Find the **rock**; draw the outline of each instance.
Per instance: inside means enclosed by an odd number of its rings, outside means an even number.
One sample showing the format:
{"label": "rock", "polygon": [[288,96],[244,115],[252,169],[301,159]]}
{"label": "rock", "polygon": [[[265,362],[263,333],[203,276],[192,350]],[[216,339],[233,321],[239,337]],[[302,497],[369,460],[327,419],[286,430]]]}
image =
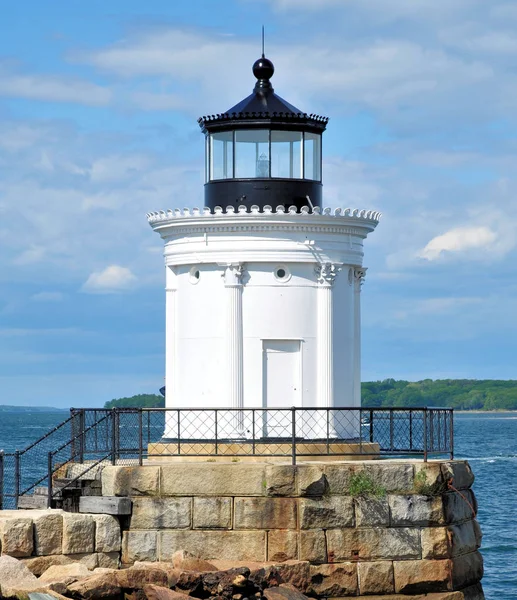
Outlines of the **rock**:
{"label": "rock", "polygon": [[112,600],[113,597],[118,598],[122,592],[122,590],[116,579],[116,573],[109,573],[107,574],[93,575],[87,578],[74,583],[68,586],[67,591],[69,595],[87,600],[100,600],[106,598]]}
{"label": "rock", "polygon": [[94,546],[95,534],[95,524],[93,516],[74,513],[63,513],[63,554],[78,554],[93,553],[95,550]]}
{"label": "rock", "polygon": [[345,496],[331,496],[323,499],[304,498],[300,499],[300,525],[301,529],[325,529],[347,527],[353,527],[355,522],[353,498]]}
{"label": "rock", "polygon": [[173,566],[173,564],[165,562],[135,562],[134,565],[135,568],[146,568],[159,569],[163,571],[167,574],[168,581],[168,585],[170,588],[175,586],[181,574],[181,571]]}
{"label": "rock", "polygon": [[[99,568],[118,569],[120,565],[120,552],[105,552],[103,553],[98,553],[95,555],[97,560],[95,567],[87,567],[91,569],[95,568]],[[87,566],[89,565],[84,561]]]}
{"label": "rock", "polygon": [[191,508],[192,502],[191,498],[135,498],[133,501],[133,508],[130,525],[131,530],[144,529],[189,529],[191,524]]}
{"label": "rock", "polygon": [[394,561],[393,565],[394,569],[395,589],[396,593],[410,594],[440,592],[454,589],[451,586],[451,561],[447,560],[426,560],[404,561]]}
{"label": "rock", "polygon": [[195,497],[193,504],[193,529],[231,529],[232,524],[231,520],[232,506],[232,498],[227,498]]}
{"label": "rock", "polygon": [[180,572],[175,585],[177,591],[182,592],[191,596],[196,596],[203,592],[203,583],[201,574],[193,571],[187,571],[185,572]]}
{"label": "rock", "polygon": [[122,539],[122,557],[121,559],[123,564],[132,564],[136,561],[155,561],[158,559],[157,552],[157,541],[158,531],[124,531]]}
{"label": "rock", "polygon": [[109,515],[100,515],[94,515],[95,527],[95,551],[104,553],[119,552],[121,548],[121,533],[118,519]]}
{"label": "rock", "polygon": [[445,520],[448,525],[475,518],[477,511],[477,503],[472,490],[465,490],[460,493],[452,491],[442,495],[444,510]]}
{"label": "rock", "polygon": [[391,526],[422,526],[422,527],[444,524],[443,502],[441,496],[427,496],[414,494],[412,495],[390,495],[388,499],[391,515]]}
{"label": "rock", "polygon": [[280,587],[274,587],[264,590],[264,595],[267,600],[307,600],[307,596],[306,596],[297,590],[293,587],[278,586]]}
{"label": "rock", "polygon": [[329,597],[354,596],[357,594],[357,563],[339,563],[337,564],[315,565],[310,566],[310,572],[311,582],[309,592],[319,597]]}
{"label": "rock", "polygon": [[377,561],[373,562],[361,562],[357,564],[358,570],[358,578],[360,595],[373,594],[380,594],[395,593],[394,582],[393,563],[390,561]]}
{"label": "rock", "polygon": [[395,492],[409,492],[413,491],[414,483],[414,478],[413,465],[407,463],[393,464],[384,463],[379,465],[371,464],[365,464],[364,469],[371,478],[376,486],[383,487],[388,493]]}
{"label": "rock", "polygon": [[465,587],[471,585],[477,584],[483,577],[483,559],[481,554],[477,551],[457,557],[452,560],[452,582],[453,588]]}
{"label": "rock", "polygon": [[349,495],[350,477],[359,471],[364,470],[362,465],[342,464],[329,464],[324,466],[324,472],[328,483],[329,489],[331,495]]}
{"label": "rock", "polygon": [[260,590],[249,578],[250,569],[246,567],[240,567],[222,571],[218,571],[202,574],[202,584],[203,594],[212,596],[219,595],[229,599],[236,593],[242,593],[246,596],[252,595]]}
{"label": "rock", "polygon": [[289,530],[272,530],[268,532],[268,554],[267,559],[270,561],[279,562],[283,562],[287,560],[294,560],[298,559],[298,532]]}
{"label": "rock", "polygon": [[48,511],[38,515],[35,515],[33,519],[34,525],[34,551],[37,556],[44,556],[61,554],[62,550],[63,524],[63,517],[61,512],[52,511]]}
{"label": "rock", "polygon": [[326,535],[327,539],[327,552],[334,562],[343,562],[353,560],[368,560],[419,559],[421,553],[420,532],[419,528],[403,528],[391,529],[374,528],[370,529],[343,529],[328,530]]}
{"label": "rock", "polygon": [[327,563],[327,548],[325,534],[323,530],[302,530],[300,533],[300,549],[299,558],[303,561],[308,561],[312,563]]}
{"label": "rock", "polygon": [[323,471],[323,467],[312,465],[298,465],[298,488],[300,496],[312,496],[321,497],[325,495],[329,492],[329,484],[326,476]]}
{"label": "rock", "polygon": [[235,529],[295,529],[297,521],[297,508],[296,499],[279,497],[271,498],[259,498],[250,497],[246,498],[234,498],[234,525]]}
{"label": "rock", "polygon": [[148,600],[186,600],[187,596],[183,594],[164,587],[149,584],[144,586],[143,591],[147,599]]}
{"label": "rock", "polygon": [[267,496],[296,496],[296,467],[292,465],[267,465],[265,469],[265,479],[264,483],[265,491]]}
{"label": "rock", "polygon": [[375,527],[379,526],[384,527],[388,527],[390,523],[390,514],[388,501],[386,498],[364,497],[359,497],[354,500],[355,508],[356,527]]}
{"label": "rock", "polygon": [[423,528],[421,532],[422,554],[422,559],[431,559],[448,558],[450,554],[450,547],[448,529],[445,527],[430,527],[428,528]]}
{"label": "rock", "polygon": [[55,565],[50,567],[40,576],[39,581],[50,583],[57,582],[72,583],[82,578],[89,577],[91,573],[86,566],[80,563],[72,563],[68,565]]}
{"label": "rock", "polygon": [[67,565],[73,563],[74,561],[68,557],[63,555],[53,555],[51,556],[44,556],[25,559],[21,561],[35,576],[39,576],[52,566],[57,565]]}
{"label": "rock", "polygon": [[186,571],[194,571],[199,573],[206,572],[217,571],[217,568],[211,563],[205,560],[191,557],[187,557],[177,563],[174,563],[175,567],[178,569]]}
{"label": "rock", "polygon": [[449,461],[441,464],[441,469],[444,480],[447,482],[452,479],[452,484],[456,489],[461,490],[470,488],[473,485],[475,478],[469,463],[465,461]]}
{"label": "rock", "polygon": [[282,580],[282,583],[292,584],[295,588],[304,592],[308,590],[311,581],[310,574],[310,565],[308,561],[287,561],[274,566]]}
{"label": "rock", "polygon": [[161,586],[168,586],[168,575],[164,570],[152,567],[140,568],[134,566],[128,569],[124,569],[115,573],[115,577],[118,585],[124,589],[132,589],[137,590],[143,588],[144,585],[149,584],[153,584]]}
{"label": "rock", "polygon": [[0,518],[0,543],[3,554],[15,557],[26,557],[31,556],[33,549],[33,519],[23,517],[21,518],[11,517],[9,518]]}
{"label": "rock", "polygon": [[161,467],[146,466],[142,467],[107,466],[102,470],[102,496],[126,496],[130,497],[139,496],[159,496]]}
{"label": "rock", "polygon": [[15,558],[7,555],[0,556],[0,582],[1,588],[5,596],[4,588],[19,586],[20,587],[34,585],[38,585],[38,581],[34,574],[29,570],[27,566]]}

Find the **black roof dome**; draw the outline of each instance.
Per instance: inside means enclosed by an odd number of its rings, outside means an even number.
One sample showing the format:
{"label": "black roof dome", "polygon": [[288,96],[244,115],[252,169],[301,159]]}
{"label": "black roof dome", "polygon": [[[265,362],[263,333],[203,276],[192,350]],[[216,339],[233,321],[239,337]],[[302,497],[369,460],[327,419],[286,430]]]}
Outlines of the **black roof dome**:
{"label": "black roof dome", "polygon": [[253,65],[252,69],[257,81],[254,88],[253,93],[225,112],[215,115],[203,116],[197,120],[203,132],[237,128],[241,122],[245,127],[251,124],[260,126],[287,123],[296,123],[306,129],[320,132],[325,130],[328,118],[312,114],[308,115],[276,94],[270,80],[274,73],[274,64],[263,55]]}

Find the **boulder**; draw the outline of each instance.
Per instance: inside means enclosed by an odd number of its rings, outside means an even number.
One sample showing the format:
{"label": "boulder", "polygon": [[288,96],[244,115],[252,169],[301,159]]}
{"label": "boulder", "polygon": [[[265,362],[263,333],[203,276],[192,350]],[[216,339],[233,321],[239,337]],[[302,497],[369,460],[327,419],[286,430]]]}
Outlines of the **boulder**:
{"label": "boulder", "polygon": [[109,573],[107,574],[93,575],[72,584],[67,587],[67,594],[73,597],[78,597],[87,600],[101,600],[121,596],[122,590],[117,581],[116,573]]}
{"label": "boulder", "polygon": [[35,575],[22,562],[11,556],[4,555],[0,557],[0,586],[7,588],[17,586],[23,587],[27,584],[33,584],[38,585],[38,581]]}
{"label": "boulder", "polygon": [[201,573],[204,572],[217,571],[217,568],[211,563],[205,560],[197,558],[185,558],[175,564],[175,567],[183,571],[193,571]]}
{"label": "boulder", "polygon": [[267,600],[307,600],[307,596],[306,596],[299,591],[293,586],[282,586],[277,587],[269,588],[264,591],[264,595]]}
{"label": "boulder", "polygon": [[39,576],[52,566],[57,565],[67,565],[75,562],[70,558],[60,554],[61,555],[43,556],[25,559],[21,561],[35,576]]}
{"label": "boulder", "polygon": [[175,568],[173,564],[165,562],[135,562],[133,566],[136,568],[146,568],[159,569],[167,574],[169,589],[175,586],[181,574],[180,570]]}
{"label": "boulder", "polygon": [[186,595],[164,587],[149,584],[144,586],[143,591],[145,595],[147,600],[187,600],[188,597]]}
{"label": "boulder", "polygon": [[85,565],[80,563],[72,563],[68,565],[55,565],[50,567],[40,576],[39,581],[47,583],[62,582],[67,584],[72,583],[82,578],[86,578],[92,574]]}
{"label": "boulder", "polygon": [[354,596],[357,594],[357,563],[343,563],[320,565],[315,565],[310,567],[311,582],[309,591],[318,597],[331,597]]}
{"label": "boulder", "polygon": [[161,586],[168,586],[168,575],[164,570],[153,567],[133,567],[116,572],[114,575],[118,585],[124,589],[142,589],[147,584],[153,584]]}

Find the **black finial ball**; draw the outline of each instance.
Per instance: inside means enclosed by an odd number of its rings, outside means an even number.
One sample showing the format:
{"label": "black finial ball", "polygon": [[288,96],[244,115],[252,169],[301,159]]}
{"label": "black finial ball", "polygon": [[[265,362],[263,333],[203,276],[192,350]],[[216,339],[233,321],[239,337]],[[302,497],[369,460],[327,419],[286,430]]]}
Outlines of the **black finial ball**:
{"label": "black finial ball", "polygon": [[256,78],[260,80],[269,80],[273,76],[274,72],[274,64],[268,59],[263,57],[255,61],[253,65],[253,73]]}

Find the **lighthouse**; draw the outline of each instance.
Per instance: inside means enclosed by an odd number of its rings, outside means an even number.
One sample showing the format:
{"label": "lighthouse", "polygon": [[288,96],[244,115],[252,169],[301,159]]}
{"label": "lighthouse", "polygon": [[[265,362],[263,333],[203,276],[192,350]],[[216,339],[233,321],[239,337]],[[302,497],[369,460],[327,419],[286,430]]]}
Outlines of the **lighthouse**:
{"label": "lighthouse", "polygon": [[[202,117],[198,121],[205,140],[204,208],[164,210],[147,214],[150,225],[164,240],[166,295],[166,408],[227,409],[232,416],[220,424],[219,435],[231,440],[244,440],[251,436],[244,409],[266,409],[259,425],[264,437],[284,438],[289,433],[273,409],[291,408],[324,409],[361,406],[360,352],[360,295],[365,272],[363,265],[363,242],[376,227],[380,214],[372,210],[323,207],[322,138],[329,119],[301,111],[276,94],[271,82],[275,70],[272,62],[263,56],[252,65],[256,82],[252,94],[224,113]],[[305,428],[306,439],[328,438],[353,439],[358,433],[357,418],[329,424],[329,420],[315,416]],[[194,419],[182,426],[182,437],[201,440],[213,437],[212,427]],[[165,438],[174,439],[175,425],[166,423]]]}

